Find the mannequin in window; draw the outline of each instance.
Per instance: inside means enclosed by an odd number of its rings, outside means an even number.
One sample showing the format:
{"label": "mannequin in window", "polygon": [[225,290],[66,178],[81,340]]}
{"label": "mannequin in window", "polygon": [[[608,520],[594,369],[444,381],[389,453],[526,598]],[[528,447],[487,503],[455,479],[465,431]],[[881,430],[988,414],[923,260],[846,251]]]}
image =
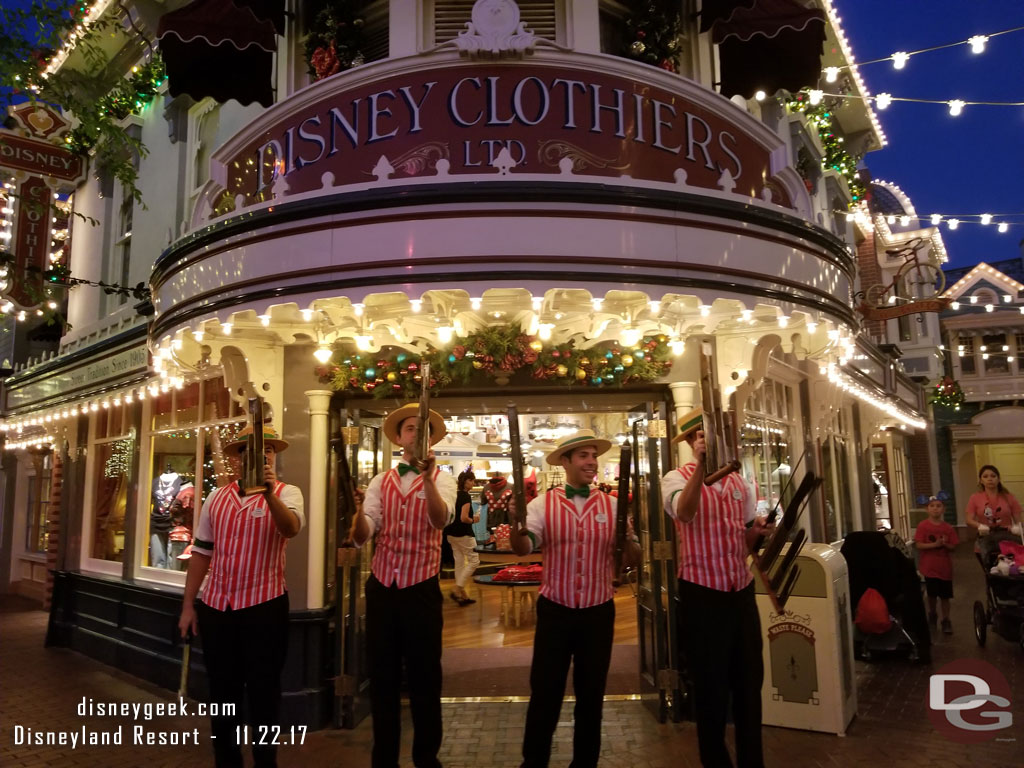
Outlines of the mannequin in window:
{"label": "mannequin in window", "polygon": [[180,490],[181,479],[168,460],[163,471],[153,482],[152,495],[152,507],[150,527],[150,567],[168,568],[168,537],[172,526],[170,506]]}
{"label": "mannequin in window", "polygon": [[195,488],[193,483],[186,481],[181,486],[169,508],[172,527],[169,532],[168,557],[168,563],[167,567],[173,570],[187,570],[187,558],[181,557],[191,542],[193,525]]}
{"label": "mannequin in window", "polygon": [[500,525],[508,523],[508,514],[509,504],[513,495],[513,491],[505,476],[500,471],[492,471],[489,480],[482,493],[481,501],[487,505],[487,526],[492,530]]}

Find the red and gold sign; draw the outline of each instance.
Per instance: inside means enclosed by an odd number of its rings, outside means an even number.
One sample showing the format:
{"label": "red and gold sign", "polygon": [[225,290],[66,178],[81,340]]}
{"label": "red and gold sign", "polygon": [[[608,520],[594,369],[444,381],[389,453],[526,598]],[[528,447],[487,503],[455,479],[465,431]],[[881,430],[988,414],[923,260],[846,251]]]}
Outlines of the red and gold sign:
{"label": "red and gold sign", "polygon": [[84,164],[82,158],[66,149],[43,140],[21,136],[7,131],[0,131],[0,168],[24,171],[51,177],[74,183],[84,178]]}
{"label": "red and gold sign", "polygon": [[16,222],[11,247],[14,259],[10,271],[7,290],[3,294],[9,299],[22,308],[34,306],[40,302],[43,294],[43,273],[46,267],[51,237],[51,190],[40,176],[31,176],[17,187],[18,202]]}
{"label": "red and gold sign", "polygon": [[316,86],[326,93],[320,100],[307,99],[229,155],[215,160],[215,176],[233,200],[240,194],[247,205],[270,199],[282,179],[289,195],[387,178],[437,177],[439,183],[462,174],[498,173],[563,174],[621,177],[727,191],[759,197],[769,185],[779,201],[779,186],[771,177],[769,149],[762,137],[726,118],[732,108],[725,104],[717,111],[698,98],[624,76],[562,66],[467,64],[397,75],[341,90],[330,88],[331,78]]}

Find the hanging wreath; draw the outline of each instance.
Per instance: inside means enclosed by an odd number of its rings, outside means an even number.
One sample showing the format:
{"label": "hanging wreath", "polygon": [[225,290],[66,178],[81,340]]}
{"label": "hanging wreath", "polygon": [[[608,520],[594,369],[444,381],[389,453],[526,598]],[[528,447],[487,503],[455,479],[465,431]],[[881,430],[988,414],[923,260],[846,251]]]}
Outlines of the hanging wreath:
{"label": "hanging wreath", "polygon": [[305,41],[305,58],[309,72],[315,81],[362,64],[365,60],[362,50],[365,23],[357,7],[364,4],[355,0],[322,0],[313,4],[312,18]]}
{"label": "hanging wreath", "polygon": [[965,400],[964,392],[958,383],[950,377],[946,376],[932,389],[929,398],[929,403],[945,408],[949,408],[953,410],[958,411]]}
{"label": "hanging wreath", "polygon": [[517,324],[488,327],[464,337],[456,337],[448,351],[429,347],[422,355],[393,347],[385,347],[376,353],[362,353],[345,346],[334,347],[334,358],[341,362],[316,368],[322,384],[329,384],[335,391],[356,390],[371,393],[376,397],[418,398],[422,384],[421,369],[424,362],[430,363],[430,388],[435,389],[477,383],[506,385],[514,379],[558,382],[570,386],[611,387],[636,382],[651,382],[667,374],[672,366],[671,351],[664,335],[646,337],[633,348],[625,349],[613,341],[580,351],[572,342],[549,346],[536,337],[525,334]]}

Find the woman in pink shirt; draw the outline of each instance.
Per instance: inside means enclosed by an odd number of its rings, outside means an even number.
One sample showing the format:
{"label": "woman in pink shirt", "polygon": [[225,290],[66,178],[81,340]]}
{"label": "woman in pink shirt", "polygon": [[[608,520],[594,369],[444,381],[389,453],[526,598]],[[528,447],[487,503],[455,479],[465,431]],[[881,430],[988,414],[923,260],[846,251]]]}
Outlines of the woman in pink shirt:
{"label": "woman in pink shirt", "polygon": [[999,470],[993,465],[983,465],[979,472],[979,490],[970,497],[966,511],[966,524],[978,530],[978,539],[976,550],[982,558],[984,567],[989,567],[992,554],[998,552],[998,541],[1020,538],[1021,532],[1021,506],[1017,499],[1002,485]]}

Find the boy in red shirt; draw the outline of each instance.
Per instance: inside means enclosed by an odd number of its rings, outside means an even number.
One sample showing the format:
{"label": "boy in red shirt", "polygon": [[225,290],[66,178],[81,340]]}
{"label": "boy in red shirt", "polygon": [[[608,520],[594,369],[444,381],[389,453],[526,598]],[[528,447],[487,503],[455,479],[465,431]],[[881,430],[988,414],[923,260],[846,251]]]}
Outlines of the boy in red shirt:
{"label": "boy in red shirt", "polygon": [[932,495],[929,500],[927,507],[928,518],[917,526],[915,534],[915,545],[920,552],[919,563],[919,571],[925,577],[930,624],[934,627],[937,619],[936,608],[936,599],[941,599],[942,619],[941,627],[944,634],[953,634],[949,616],[950,600],[953,596],[951,552],[959,542],[955,528],[943,520],[945,510],[943,501]]}

